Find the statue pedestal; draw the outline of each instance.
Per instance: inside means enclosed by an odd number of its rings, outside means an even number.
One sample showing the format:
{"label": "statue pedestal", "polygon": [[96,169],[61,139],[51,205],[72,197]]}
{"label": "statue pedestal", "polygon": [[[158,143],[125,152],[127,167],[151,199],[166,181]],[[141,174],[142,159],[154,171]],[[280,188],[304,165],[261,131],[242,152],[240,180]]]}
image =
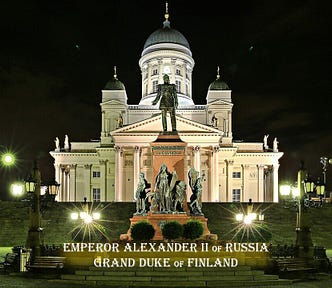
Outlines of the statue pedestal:
{"label": "statue pedestal", "polygon": [[184,180],[187,173],[185,162],[185,155],[187,143],[182,141],[177,133],[178,132],[165,132],[160,134],[156,140],[150,144],[152,149],[153,171],[153,176],[152,187],[154,187],[155,181],[158,173],[162,164],[166,164],[169,172],[173,173],[174,169],[176,171],[179,180]]}
{"label": "statue pedestal", "polygon": [[[202,222],[204,230],[202,237],[207,238],[210,234],[207,224],[208,219],[203,216],[189,216],[186,214],[173,214],[151,213],[150,211],[148,215],[134,215],[130,220],[132,226],[138,222],[143,221],[147,221],[153,226],[155,230],[155,234],[153,240],[163,240],[162,232],[161,231],[161,227],[168,222],[172,221],[176,221],[183,225],[190,220],[198,220]],[[127,233],[129,239],[131,241],[130,228]]]}

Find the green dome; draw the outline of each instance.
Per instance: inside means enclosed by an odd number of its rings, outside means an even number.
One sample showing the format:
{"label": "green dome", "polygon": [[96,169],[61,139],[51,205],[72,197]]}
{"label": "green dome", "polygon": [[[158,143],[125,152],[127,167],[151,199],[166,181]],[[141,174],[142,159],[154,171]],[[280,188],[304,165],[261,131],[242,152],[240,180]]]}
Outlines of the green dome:
{"label": "green dome", "polygon": [[155,31],[149,36],[144,45],[144,49],[145,49],[150,46],[157,44],[164,43],[172,43],[181,45],[189,49],[190,51],[190,47],[187,39],[183,36],[184,35],[175,29],[170,28],[170,23],[167,19],[164,23],[164,27]]}
{"label": "green dome", "polygon": [[116,76],[114,76],[114,78],[108,81],[105,86],[104,89],[105,90],[125,90],[125,87],[123,83],[116,78]]}
{"label": "green dome", "polygon": [[210,84],[209,89],[210,90],[229,90],[229,86],[223,81],[218,77],[217,78],[215,81]]}

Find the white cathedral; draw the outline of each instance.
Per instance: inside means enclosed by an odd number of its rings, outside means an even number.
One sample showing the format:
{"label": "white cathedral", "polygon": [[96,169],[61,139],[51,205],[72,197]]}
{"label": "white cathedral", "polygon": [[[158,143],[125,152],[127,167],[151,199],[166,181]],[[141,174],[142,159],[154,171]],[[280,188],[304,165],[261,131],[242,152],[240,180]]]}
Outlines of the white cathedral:
{"label": "white cathedral", "polygon": [[[153,106],[152,101],[156,98],[157,85],[163,83],[163,75],[168,74],[171,82],[176,85],[179,106],[176,111],[177,130],[181,140],[187,143],[185,161],[187,171],[192,167],[206,176],[203,182],[202,202],[248,202],[249,198],[254,202],[278,202],[278,178],[279,160],[283,153],[278,151],[278,143],[275,137],[272,149],[267,146],[267,134],[263,142],[253,143],[234,141],[232,135],[232,110],[233,106],[230,87],[221,79],[218,68],[216,80],[212,82],[208,88],[205,105],[195,105],[192,98],[192,74],[195,63],[187,39],[178,31],[171,27],[167,8],[163,27],[153,32],[145,42],[139,63],[142,77],[142,96],[138,105],[129,104],[125,86],[117,77],[115,68],[113,78],[107,83],[102,91],[101,108],[102,119],[100,140],[88,142],[68,142],[67,134],[64,147],[60,147],[57,137],[55,150],[49,153],[54,159],[55,179],[60,185],[60,191],[57,197],[57,201],[81,201],[85,198],[89,201],[116,201],[133,202],[140,172],[144,173],[148,182],[152,182],[153,173],[151,143],[156,140],[162,129],[161,112],[158,105]],[[192,195],[189,187],[187,192],[188,198]],[[169,117],[167,126],[171,127]]]}

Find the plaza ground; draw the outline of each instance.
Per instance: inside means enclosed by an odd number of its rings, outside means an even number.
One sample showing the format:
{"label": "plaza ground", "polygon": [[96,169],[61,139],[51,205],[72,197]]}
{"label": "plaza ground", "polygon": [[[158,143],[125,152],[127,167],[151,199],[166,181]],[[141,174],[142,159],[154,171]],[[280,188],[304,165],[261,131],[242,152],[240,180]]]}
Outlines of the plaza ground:
{"label": "plaza ground", "polygon": [[[12,247],[18,245],[25,246],[29,222],[29,207],[27,202],[0,202],[0,242],[0,255],[2,256],[11,251]],[[72,241],[72,233],[77,224],[70,220],[70,212],[81,209],[81,203],[55,203],[46,207],[43,213],[44,242],[49,245]],[[272,231],[272,244],[294,244],[295,238],[296,208],[290,205],[266,203],[262,204],[254,203],[254,210],[265,214],[265,222]],[[237,212],[246,210],[246,204],[230,203],[203,203],[203,211],[208,220],[208,226],[211,232],[218,235],[219,240],[231,240],[236,225],[235,216]],[[129,219],[135,211],[135,203],[100,203],[93,208],[101,211],[103,220],[101,222],[110,239],[118,240],[120,234],[127,232],[130,224]],[[326,247],[328,257],[332,260],[332,240],[330,236],[332,229],[332,222],[330,218],[332,214],[332,204],[327,204],[321,208],[313,208],[309,211],[312,224],[312,237],[314,245]],[[29,288],[82,287],[82,284],[68,283],[60,283],[55,280],[33,277],[29,274],[15,273],[0,275],[0,287],[25,287]],[[289,286],[294,288],[319,287],[332,287],[331,275],[325,275],[317,280],[302,282],[296,282]],[[271,287],[288,287],[284,285],[270,286]]]}

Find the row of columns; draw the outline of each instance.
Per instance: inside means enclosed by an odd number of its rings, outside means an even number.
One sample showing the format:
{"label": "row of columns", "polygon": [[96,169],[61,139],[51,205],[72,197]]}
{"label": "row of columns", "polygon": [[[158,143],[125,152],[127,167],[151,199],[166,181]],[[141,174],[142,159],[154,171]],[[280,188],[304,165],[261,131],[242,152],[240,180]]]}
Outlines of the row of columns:
{"label": "row of columns", "polygon": [[[92,201],[93,196],[91,190],[92,185],[91,178],[91,172],[92,164],[85,164],[83,173],[84,179],[83,187],[84,185],[84,191],[78,191],[77,186],[77,164],[69,164],[67,165],[55,164],[55,179],[60,185],[59,193],[57,196],[57,200],[62,202],[79,201],[83,201],[84,197],[87,197],[89,201]],[[107,160],[99,160],[100,174],[100,179],[99,186],[103,200],[104,202],[111,199],[107,199],[107,195],[106,191],[107,189],[106,185],[107,171]]]}
{"label": "row of columns", "polygon": [[[249,180],[248,171],[251,165],[241,165],[241,186],[240,184],[241,194],[241,201],[245,202],[249,200],[249,198],[254,197],[254,201],[259,202],[278,202],[278,174],[279,164],[274,164],[265,168],[267,166],[262,164],[263,165],[256,165],[255,173],[257,173],[256,179],[256,188],[255,186],[256,196],[249,193],[251,188],[249,185]],[[225,160],[226,177],[225,198],[221,200],[224,201],[232,202],[232,192],[234,188],[238,188],[240,186],[236,186],[232,183],[234,183],[233,173],[234,169],[233,168],[234,160]],[[272,195],[267,194],[271,190]]]}
{"label": "row of columns", "polygon": [[[208,148],[210,152],[208,174],[209,182],[208,190],[211,192],[207,200],[212,202],[227,201],[232,202],[233,180],[233,160],[225,160],[224,168],[219,166],[219,146]],[[256,170],[257,176],[256,196],[254,198],[259,202],[269,201],[278,202],[278,172],[279,164],[275,164],[271,166],[268,179],[266,175],[264,165],[258,165]],[[77,193],[76,164],[64,165],[57,164],[55,167],[55,177],[57,182],[61,184],[58,197],[58,201],[79,201]],[[115,146],[115,191],[114,200],[118,202],[128,200],[123,197],[124,194],[123,179],[124,158],[123,147]],[[133,199],[135,198],[135,191],[139,181],[139,175],[141,171],[141,155],[142,147],[134,146],[133,151]],[[111,189],[107,185],[107,160],[100,160],[100,191],[106,195],[102,197],[101,201],[109,201],[114,199],[107,199],[107,190]],[[248,179],[247,170],[250,166],[242,165],[241,201],[247,201],[246,196],[248,193]],[[192,146],[192,159],[193,167],[201,173],[201,151],[206,149],[199,146]],[[84,171],[84,186],[90,193],[91,187],[91,164],[86,164]],[[274,193],[267,200],[266,189],[270,188]],[[224,186],[225,197],[220,198],[221,185]],[[225,177],[221,177],[220,169],[225,169]],[[85,195],[89,198],[93,197],[90,195]]]}

